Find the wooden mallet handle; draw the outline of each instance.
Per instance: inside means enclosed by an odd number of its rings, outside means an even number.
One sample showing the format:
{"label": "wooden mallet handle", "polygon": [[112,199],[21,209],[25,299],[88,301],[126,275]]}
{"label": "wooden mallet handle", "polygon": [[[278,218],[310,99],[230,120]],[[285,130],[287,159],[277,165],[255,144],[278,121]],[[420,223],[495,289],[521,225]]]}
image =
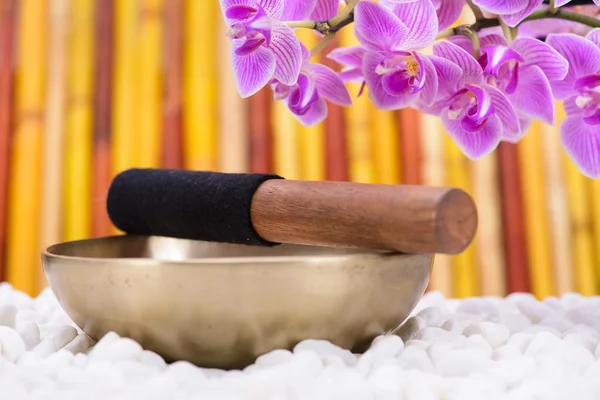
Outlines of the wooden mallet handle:
{"label": "wooden mallet handle", "polygon": [[383,185],[336,182],[300,181],[275,179],[266,181],[259,186],[252,199],[250,215],[253,227],[262,238],[271,242],[314,245],[356,247],[389,250],[408,253],[430,253],[457,254],[466,249],[472,241],[476,232],[478,220],[476,207],[470,196],[460,189],[411,185]]}

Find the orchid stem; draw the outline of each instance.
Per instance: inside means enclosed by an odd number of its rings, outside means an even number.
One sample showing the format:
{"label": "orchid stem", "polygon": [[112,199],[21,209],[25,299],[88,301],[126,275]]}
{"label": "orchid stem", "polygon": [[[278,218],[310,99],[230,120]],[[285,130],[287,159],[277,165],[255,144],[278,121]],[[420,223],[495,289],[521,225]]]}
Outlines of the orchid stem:
{"label": "orchid stem", "polygon": [[347,3],[346,7],[337,15],[328,21],[328,23],[330,27],[334,27],[344,20],[346,18],[353,12],[354,8],[358,3],[359,0],[349,0]]}
{"label": "orchid stem", "polygon": [[466,36],[470,38],[472,42],[473,58],[478,59],[480,55],[480,40],[478,34],[467,26],[459,26],[454,28],[457,35],[461,35]]}
{"label": "orchid stem", "polygon": [[335,33],[330,33],[325,36],[316,46],[312,48],[310,52],[312,57],[316,56],[319,53],[334,39],[335,35]]}
{"label": "orchid stem", "polygon": [[512,29],[502,20],[500,20],[500,24],[503,33],[508,42],[508,43],[512,43],[512,42],[514,38]]}
{"label": "orchid stem", "polygon": [[558,8],[555,7],[555,0],[550,0],[549,3],[549,12],[553,14],[555,14],[558,9]]}
{"label": "orchid stem", "polygon": [[285,23],[288,27],[295,28],[300,28],[315,29],[318,27],[317,26],[316,22],[312,21],[290,21]]}
{"label": "orchid stem", "polygon": [[483,14],[483,13],[480,8],[473,3],[472,0],[466,0],[467,4],[471,10],[476,19],[477,20],[481,20],[485,19],[485,16]]}

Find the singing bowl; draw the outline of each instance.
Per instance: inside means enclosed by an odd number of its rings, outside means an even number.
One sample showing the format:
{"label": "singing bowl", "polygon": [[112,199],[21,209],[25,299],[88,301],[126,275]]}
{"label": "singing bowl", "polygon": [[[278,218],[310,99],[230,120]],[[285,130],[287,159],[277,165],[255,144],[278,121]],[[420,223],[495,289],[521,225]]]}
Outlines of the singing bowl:
{"label": "singing bowl", "polygon": [[64,310],[83,331],[97,341],[110,330],[137,341],[146,349],[155,351],[170,362],[185,360],[202,367],[228,369],[242,368],[253,363],[257,357],[275,349],[290,349],[304,339],[323,339],[354,352],[362,352],[376,336],[391,332],[409,315],[425,291],[429,279],[433,254],[403,254],[388,252],[292,245],[260,247],[154,237],[124,235],[62,243],[51,246],[42,253],[44,270],[50,286]]}

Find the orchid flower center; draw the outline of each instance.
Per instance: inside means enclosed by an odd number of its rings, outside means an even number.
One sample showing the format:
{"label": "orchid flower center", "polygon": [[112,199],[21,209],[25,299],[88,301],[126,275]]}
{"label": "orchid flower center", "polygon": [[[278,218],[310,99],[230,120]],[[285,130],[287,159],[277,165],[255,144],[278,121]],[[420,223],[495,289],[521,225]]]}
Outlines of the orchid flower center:
{"label": "orchid flower center", "polygon": [[518,84],[519,72],[519,63],[524,61],[520,54],[510,48],[504,46],[497,45],[493,46],[487,46],[482,48],[482,55],[478,61],[483,68],[487,83],[498,88],[503,91],[509,94],[514,93]]}
{"label": "orchid flower center", "polygon": [[292,86],[287,86],[275,80],[272,84],[275,100],[286,100],[289,108],[295,115],[304,115],[319,99],[319,95],[314,80],[302,72],[298,78],[297,83]]}
{"label": "orchid flower center", "polygon": [[574,88],[578,94],[576,98],[576,104],[583,112],[583,119],[587,124],[594,125],[600,125],[600,74],[593,74],[584,76],[576,80],[574,84]]}
{"label": "orchid flower center", "polygon": [[227,36],[235,42],[235,52],[239,55],[246,55],[252,53],[262,45],[269,47],[271,39],[271,22],[269,17],[262,7],[259,6],[253,7],[241,4],[229,6],[225,11],[225,15],[231,23],[226,33]]}
{"label": "orchid flower center", "polygon": [[466,85],[466,87],[456,93],[449,99],[448,112],[448,118],[452,120],[459,120],[464,130],[473,133],[478,132],[484,127],[487,120],[494,111],[490,96],[480,87],[476,85]]}
{"label": "orchid flower center", "polygon": [[419,92],[423,89],[425,82],[425,77],[420,60],[413,53],[407,52],[399,52],[385,58],[379,63],[375,69],[377,74],[382,76],[382,84],[385,91],[390,95],[397,96],[408,94],[414,94]]}

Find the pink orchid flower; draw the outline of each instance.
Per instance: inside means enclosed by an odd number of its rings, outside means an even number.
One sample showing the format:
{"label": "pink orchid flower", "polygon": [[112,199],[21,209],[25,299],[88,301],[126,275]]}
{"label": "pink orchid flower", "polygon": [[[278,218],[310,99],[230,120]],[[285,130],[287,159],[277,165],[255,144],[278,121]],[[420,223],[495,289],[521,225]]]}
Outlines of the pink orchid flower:
{"label": "pink orchid flower", "polygon": [[311,126],[322,122],[326,117],[328,110],[325,99],[342,106],[349,106],[353,103],[344,83],[335,71],[326,66],[310,62],[310,53],[302,44],[303,62],[297,83],[293,85],[286,85],[275,80],[271,84],[274,94],[274,99],[284,102],[299,122],[305,126]]}
{"label": "pink orchid flower", "polygon": [[453,43],[444,41],[434,44],[434,54],[453,62],[452,66],[440,65],[438,72],[440,83],[439,97],[434,108],[439,112],[444,126],[450,136],[470,159],[477,159],[493,151],[503,138],[518,135],[521,129],[518,116],[509,100],[500,90],[486,82],[483,68],[469,53]]}
{"label": "pink orchid flower", "polygon": [[284,6],[283,0],[220,0],[221,9],[228,28],[227,34],[232,44],[232,64],[237,90],[243,98],[251,96],[265,86],[274,78],[283,83],[289,85],[295,84],[298,78],[302,61],[302,54],[300,44],[292,29],[280,22]]}
{"label": "pink orchid flower", "polygon": [[553,92],[556,99],[563,100],[567,117],[561,126],[561,141],[566,152],[582,173],[586,176],[594,179],[600,177],[600,29],[594,29],[585,37],[569,33],[563,34],[552,34],[548,36],[547,43],[559,52],[569,63],[569,70],[564,79],[551,82]]}
{"label": "pink orchid flower", "polygon": [[432,3],[427,0],[401,4],[397,4],[391,9],[377,3],[367,1],[359,2],[355,9],[355,34],[361,45],[343,53],[337,52],[330,56],[338,60],[352,61],[349,65],[355,79],[360,80],[356,60],[362,59],[361,72],[369,92],[370,99],[377,108],[389,110],[405,107],[418,100],[428,103],[433,102],[437,89],[437,78],[434,64],[430,58],[413,50],[425,47],[432,43],[437,33],[437,18]]}
{"label": "pink orchid flower", "polygon": [[[552,125],[554,121],[554,101],[551,88],[550,81],[563,79],[567,73],[568,69],[567,61],[554,49],[540,40],[529,38],[518,38],[510,45],[502,35],[488,34],[480,38],[481,54],[478,60],[484,71],[486,82],[502,91],[507,97],[517,112],[521,120],[521,132],[515,136],[504,135],[502,140],[515,143],[526,133],[531,120],[540,120]],[[472,55],[472,43],[470,39],[465,37],[455,37],[450,40]]]}

